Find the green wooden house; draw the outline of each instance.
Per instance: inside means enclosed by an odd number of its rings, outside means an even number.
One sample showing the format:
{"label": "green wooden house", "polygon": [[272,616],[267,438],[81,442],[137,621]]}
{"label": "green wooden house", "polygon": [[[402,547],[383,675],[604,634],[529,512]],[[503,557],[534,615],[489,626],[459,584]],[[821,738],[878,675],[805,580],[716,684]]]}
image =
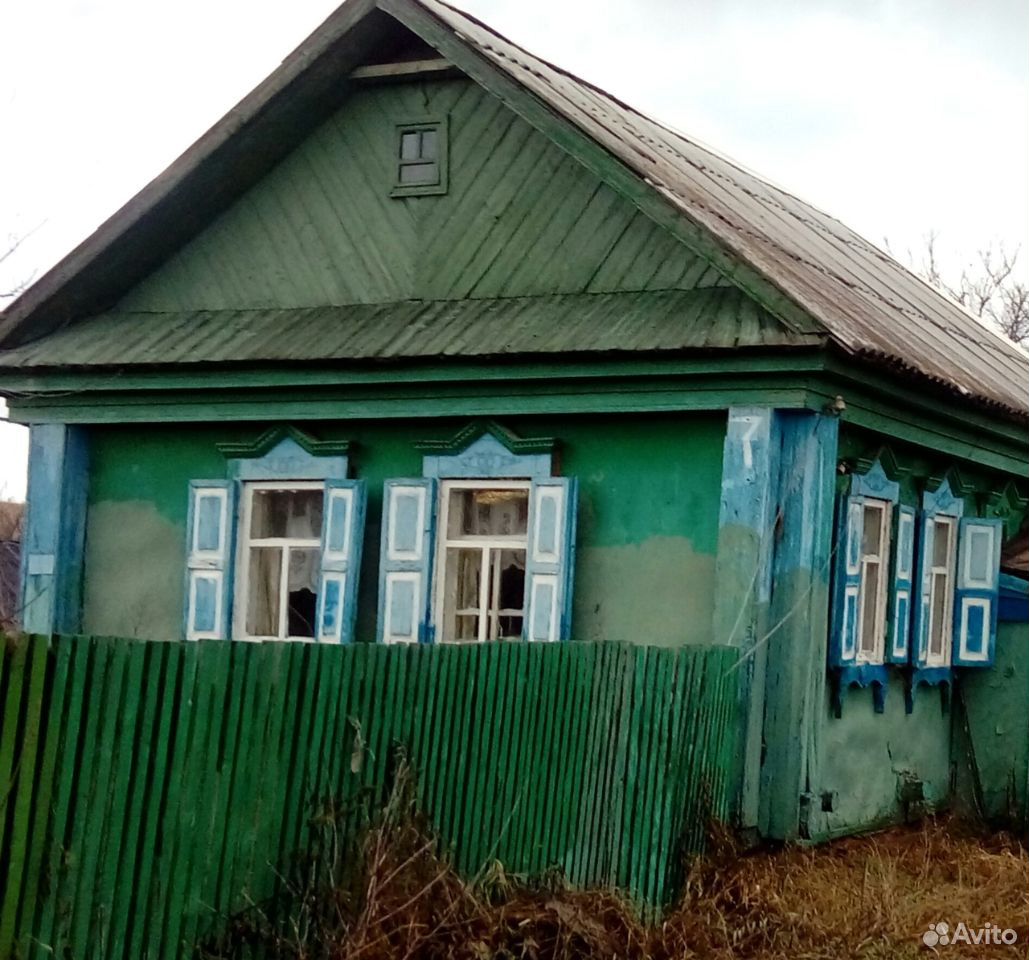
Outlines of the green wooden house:
{"label": "green wooden house", "polygon": [[[526,51],[440,0],[347,0],[268,79],[0,316],[0,388],[15,421],[31,426],[29,498],[22,576],[24,630],[186,640],[302,640],[330,643],[624,642],[735,646],[742,717],[734,791],[737,826],[765,837],[820,839],[953,801],[959,700],[977,689],[1007,697],[998,661],[1025,687],[1029,645],[1019,581],[1001,579],[1000,553],[1026,517],[1029,409],[1028,357],[835,219]],[[1026,769],[989,739],[978,748],[1025,804]],[[992,730],[996,708],[986,704],[975,722]],[[1029,714],[1009,714],[1024,742]]]}

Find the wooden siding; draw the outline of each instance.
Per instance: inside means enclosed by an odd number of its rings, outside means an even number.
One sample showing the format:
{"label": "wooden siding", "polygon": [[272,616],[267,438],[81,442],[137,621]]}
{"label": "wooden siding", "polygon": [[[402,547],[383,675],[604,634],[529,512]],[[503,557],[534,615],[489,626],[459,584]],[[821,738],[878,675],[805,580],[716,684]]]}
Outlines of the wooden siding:
{"label": "wooden siding", "polygon": [[725,772],[733,737],[731,648],[662,649],[590,644],[501,644],[445,647],[321,646],[307,644],[147,643],[106,639],[36,637],[6,644],[0,657],[0,879],[0,956],[9,957],[18,942],[22,957],[165,958],[190,956],[198,939],[225,926],[228,915],[277,893],[293,859],[315,843],[310,819],[336,803],[381,804],[398,744],[404,746],[418,774],[418,797],[466,873],[498,857],[510,870],[535,874],[556,864],[575,885],[617,886],[654,905],[667,901],[681,875],[681,853],[700,848],[709,818],[725,816]]}
{"label": "wooden siding", "polygon": [[[685,289],[726,284],[720,274],[478,85],[465,79],[383,86],[358,91],[341,110],[203,232],[122,300],[119,309],[134,311],[292,307],[418,299],[481,298],[566,293]],[[417,116],[449,116],[449,192],[442,196],[392,198],[395,123]]]}

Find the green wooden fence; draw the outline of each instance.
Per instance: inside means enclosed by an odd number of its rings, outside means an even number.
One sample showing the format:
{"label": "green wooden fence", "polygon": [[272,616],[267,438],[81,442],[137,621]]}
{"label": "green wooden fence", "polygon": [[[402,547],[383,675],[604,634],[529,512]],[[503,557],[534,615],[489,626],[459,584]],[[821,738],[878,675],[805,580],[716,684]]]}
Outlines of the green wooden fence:
{"label": "green wooden fence", "polygon": [[0,957],[153,958],[189,956],[192,944],[245,904],[273,895],[290,858],[312,841],[312,813],[325,798],[382,800],[396,744],[403,745],[417,774],[418,799],[465,872],[497,857],[509,871],[532,873],[559,865],[573,884],[616,886],[653,905],[673,894],[684,851],[700,848],[708,819],[726,814],[725,775],[734,746],[732,648],[665,649],[609,644],[408,647],[206,643],[149,643],[117,639],[36,637],[7,642],[0,664]]}

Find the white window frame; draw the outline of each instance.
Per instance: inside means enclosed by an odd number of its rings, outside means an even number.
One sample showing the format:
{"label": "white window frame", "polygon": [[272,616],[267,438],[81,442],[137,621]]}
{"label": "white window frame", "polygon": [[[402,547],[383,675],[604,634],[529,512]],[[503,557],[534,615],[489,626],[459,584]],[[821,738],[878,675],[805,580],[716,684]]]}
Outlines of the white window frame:
{"label": "white window frame", "polygon": [[[953,627],[956,575],[956,565],[959,528],[959,518],[945,514],[934,514],[926,521],[934,525],[931,552],[933,556],[923,558],[928,567],[930,582],[927,632],[926,637],[926,667],[948,667],[951,662],[953,638]],[[937,574],[944,574],[945,605],[943,613],[944,621],[942,627],[942,648],[939,654],[933,655],[933,631],[935,624]],[[950,528],[948,555],[944,566],[934,564],[936,540],[939,525],[944,525]]]}
{"label": "white window frame", "polygon": [[[323,494],[323,512],[325,481],[307,481],[272,480],[268,481],[243,481],[238,520],[236,553],[237,571],[232,636],[234,640],[246,642],[283,641],[312,643],[317,641],[317,623],[314,637],[298,637],[285,634],[288,623],[288,581],[289,569],[288,556],[284,555],[280,571],[279,596],[279,632],[275,635],[249,635],[246,630],[250,575],[249,552],[252,546],[312,549],[317,548],[319,552],[319,569],[321,565],[322,539],[320,530],[317,539],[291,538],[285,537],[252,539],[250,535],[254,492],[261,490],[321,490]],[[319,576],[319,601],[322,587]]]}
{"label": "white window frame", "polygon": [[[857,610],[858,616],[856,638],[855,661],[860,664],[883,664],[885,660],[885,642],[887,619],[889,584],[888,575],[893,546],[891,539],[893,502],[866,496],[862,501],[861,530],[862,540],[867,510],[877,510],[880,515],[879,554],[860,552],[860,579]],[[878,563],[876,604],[874,612],[875,622],[874,647],[872,651],[866,651],[863,646],[865,609],[865,594],[869,584],[868,568],[870,563]]]}
{"label": "white window frame", "polygon": [[[525,549],[527,565],[530,535],[528,521],[525,535],[487,536],[468,535],[460,538],[451,539],[446,535],[449,528],[449,505],[451,492],[460,489],[510,489],[526,491],[529,501],[532,497],[530,480],[475,478],[469,479],[441,480],[439,484],[439,502],[436,551],[432,589],[434,619],[437,629],[437,641],[444,643],[460,643],[483,642],[488,640],[488,617],[482,614],[490,609],[488,560],[490,548]],[[446,558],[447,548],[471,549],[480,547],[479,624],[478,638],[474,641],[450,639],[444,636]],[[526,599],[523,595],[523,604],[520,616],[524,619],[528,614]],[[505,614],[498,609],[497,617]]]}

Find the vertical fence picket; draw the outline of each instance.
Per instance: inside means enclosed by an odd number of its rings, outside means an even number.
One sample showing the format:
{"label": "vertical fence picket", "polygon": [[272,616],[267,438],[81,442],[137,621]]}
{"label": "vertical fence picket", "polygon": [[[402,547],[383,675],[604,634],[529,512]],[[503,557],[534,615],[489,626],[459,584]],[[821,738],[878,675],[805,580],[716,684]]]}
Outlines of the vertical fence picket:
{"label": "vertical fence picket", "polygon": [[478,727],[477,796],[470,805],[471,815],[476,818],[476,828],[472,832],[475,842],[470,861],[473,870],[480,874],[495,857],[496,839],[503,826],[504,815],[501,805],[501,787],[504,773],[500,766],[502,731],[506,730],[505,715],[507,683],[513,645],[505,642],[490,644],[488,653],[480,659],[480,668],[484,675],[482,680],[483,706]]}
{"label": "vertical fence picket", "polygon": [[657,787],[658,809],[648,843],[649,868],[654,879],[654,887],[649,901],[663,906],[666,901],[670,872],[674,867],[673,839],[677,804],[681,790],[676,778],[676,760],[678,748],[678,735],[684,701],[683,674],[684,657],[681,650],[668,651],[665,668],[668,697],[662,720],[660,767],[660,782]]}
{"label": "vertical fence picket", "polygon": [[69,943],[73,955],[84,955],[90,947],[90,931],[95,895],[101,892],[96,876],[97,861],[104,836],[105,809],[109,796],[113,742],[125,663],[124,646],[104,637],[96,642],[96,668],[93,687],[89,692],[86,737],[80,763],[78,787],[75,797],[75,825],[69,856],[76,869],[71,875],[74,885],[70,898]]}
{"label": "vertical fence picket", "polygon": [[317,647],[311,644],[293,644],[291,650],[298,672],[292,708],[287,710],[287,732],[283,741],[285,749],[282,788],[277,795],[274,807],[280,826],[274,847],[269,847],[269,853],[274,853],[279,875],[276,889],[281,895],[290,872],[290,862],[307,843],[307,821],[310,808],[310,800],[305,789],[307,781],[306,759],[311,747],[311,734],[316,722],[317,692]]}
{"label": "vertical fence picket", "polygon": [[146,929],[149,936],[149,946],[144,954],[154,958],[175,957],[178,953],[178,944],[171,931],[178,931],[182,908],[179,880],[186,858],[183,850],[191,836],[191,825],[188,819],[192,800],[186,787],[192,761],[200,747],[194,748],[198,666],[197,655],[200,644],[192,643],[183,647],[174,701],[170,706],[170,754],[168,762],[167,790],[156,827],[161,849],[157,874],[150,888],[150,921]]}
{"label": "vertical fence picket", "polygon": [[491,686],[489,682],[489,667],[492,663],[496,644],[484,647],[468,660],[466,670],[470,689],[462,743],[466,746],[460,752],[464,788],[456,798],[455,813],[458,818],[455,828],[455,837],[461,857],[461,867],[466,873],[475,874],[481,865],[479,847],[482,829],[481,813],[487,800],[488,788],[486,780],[489,749],[489,731],[496,721],[491,700]]}
{"label": "vertical fence picket", "polygon": [[455,721],[455,676],[454,661],[455,647],[442,645],[435,653],[438,670],[436,679],[438,685],[433,729],[424,758],[425,775],[430,784],[426,794],[428,811],[434,822],[441,831],[445,844],[451,839],[446,833],[443,799],[450,775],[447,765],[452,726]]}
{"label": "vertical fence picket", "polygon": [[636,862],[641,880],[638,888],[643,902],[653,902],[659,895],[661,883],[656,855],[656,845],[666,801],[665,791],[669,721],[672,705],[675,650],[655,648],[650,651],[653,668],[650,690],[649,744],[641,751],[641,773],[639,778],[645,785],[648,799],[646,811],[636,833]]}
{"label": "vertical fence picket", "polygon": [[[510,865],[511,828],[515,815],[514,806],[519,795],[520,786],[516,781],[514,758],[519,737],[498,735],[496,747],[497,783],[494,798],[494,813],[487,837],[489,844],[487,855],[488,859],[497,859]],[[521,730],[520,708],[524,700],[527,647],[523,644],[515,644],[505,649],[501,664],[505,689],[502,712],[498,718],[499,729],[504,731]]]}
{"label": "vertical fence picket", "polygon": [[607,742],[606,719],[602,715],[602,705],[609,692],[606,687],[610,665],[618,652],[615,644],[601,644],[596,647],[588,682],[585,742],[582,757],[584,768],[581,791],[583,801],[576,833],[576,869],[573,875],[586,887],[599,883],[599,871],[596,838],[602,805],[601,756]]}
{"label": "vertical fence picket", "polygon": [[558,680],[557,676],[559,648],[538,648],[544,651],[538,663],[540,678],[540,693],[535,705],[537,716],[531,769],[532,805],[527,811],[525,834],[525,844],[528,858],[525,865],[526,871],[535,873],[548,868],[544,839],[548,827],[547,820],[550,813],[551,801],[549,778],[554,759],[553,731],[556,720],[555,714]]}
{"label": "vertical fence picket", "polygon": [[4,854],[5,868],[4,895],[0,897],[0,956],[5,956],[11,951],[16,935],[16,921],[21,891],[28,880],[22,875],[28,858],[27,845],[31,834],[32,794],[40,743],[40,727],[45,686],[48,642],[46,637],[34,637],[28,640],[24,662],[29,681],[20,686],[20,731],[17,735],[17,748],[12,753],[8,775],[0,777],[0,815],[10,825]]}
{"label": "vertical fence picket", "polygon": [[588,773],[589,729],[590,720],[589,713],[592,691],[593,677],[599,652],[599,644],[572,644],[574,670],[572,682],[575,688],[574,723],[569,742],[570,767],[568,783],[566,846],[562,861],[566,875],[573,884],[582,885],[582,878],[577,871],[578,867],[580,828],[585,818],[587,809],[585,784]]}
{"label": "vertical fence picket", "polygon": [[[5,696],[0,706],[0,863],[5,863],[9,855],[14,831],[13,815],[14,805],[11,798],[16,795],[21,717],[30,677],[28,669],[30,641],[14,641],[4,649],[4,662],[6,666],[0,691]],[[3,886],[0,890],[0,901],[6,913],[6,904],[17,897],[17,882],[4,871]],[[11,944],[0,944],[9,950]]]}
{"label": "vertical fence picket", "polygon": [[47,696],[40,719],[40,736],[38,782],[33,801],[33,818],[25,876],[16,923],[16,937],[24,944],[34,944],[33,937],[39,900],[47,893],[48,878],[44,869],[46,853],[54,827],[55,792],[62,735],[67,728],[68,668],[71,646],[55,641],[46,660],[49,679]]}
{"label": "vertical fence picket", "polygon": [[133,769],[139,755],[137,723],[140,717],[140,697],[143,686],[142,677],[147,645],[121,642],[115,648],[115,654],[121,664],[120,676],[117,688],[112,690],[118,699],[109,698],[105,707],[114,722],[110,733],[105,731],[104,738],[111,756],[109,780],[105,786],[104,820],[94,831],[106,839],[99,845],[94,883],[93,906],[90,912],[88,938],[97,950],[97,956],[116,956],[120,946],[113,935],[119,930],[114,916],[118,909],[116,895],[117,877],[122,858],[132,847],[131,827],[127,821],[127,807],[133,782]]}
{"label": "vertical fence picket", "polygon": [[147,807],[157,802],[160,792],[159,732],[161,728],[162,684],[170,647],[166,644],[137,644],[132,654],[139,668],[137,679],[140,697],[139,718],[131,756],[131,771],[125,785],[126,800],[121,854],[112,888],[112,902],[115,906],[111,913],[109,937],[109,957],[131,957],[130,944],[136,911],[146,898],[138,899],[139,889],[147,872],[150,853],[146,840]]}

